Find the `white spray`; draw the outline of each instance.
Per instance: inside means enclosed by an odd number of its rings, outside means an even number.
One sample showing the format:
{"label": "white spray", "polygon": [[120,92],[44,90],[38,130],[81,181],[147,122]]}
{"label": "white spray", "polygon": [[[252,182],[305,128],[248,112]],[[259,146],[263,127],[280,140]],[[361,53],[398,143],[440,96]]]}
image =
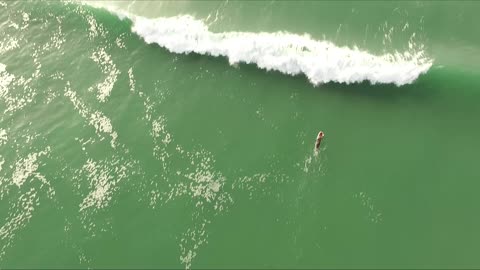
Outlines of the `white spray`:
{"label": "white spray", "polygon": [[276,32],[272,33],[232,32],[215,33],[210,31],[205,23],[188,15],[152,19],[134,15],[121,11],[108,9],[122,19],[126,17],[133,21],[132,31],[141,37],[148,43],[155,43],[174,53],[185,54],[194,53],[206,55],[227,57],[231,65],[239,63],[255,64],[262,69],[278,71],[285,74],[292,75],[304,74],[313,85],[331,82],[348,83],[346,84],[368,81],[374,84],[378,83],[393,84],[399,86],[411,83],[417,79],[420,75],[427,72],[432,65],[432,60],[425,56],[422,51],[375,55],[357,48],[339,47],[328,41],[313,40],[308,34],[301,35],[284,32]]}

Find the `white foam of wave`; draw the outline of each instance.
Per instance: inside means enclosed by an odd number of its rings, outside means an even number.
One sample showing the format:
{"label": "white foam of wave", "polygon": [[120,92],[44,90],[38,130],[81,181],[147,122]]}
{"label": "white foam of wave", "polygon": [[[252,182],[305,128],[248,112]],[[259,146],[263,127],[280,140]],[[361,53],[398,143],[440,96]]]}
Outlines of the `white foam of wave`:
{"label": "white foam of wave", "polygon": [[15,78],[16,77],[12,74],[9,74],[6,70],[6,65],[0,63],[0,97],[2,97],[7,93],[8,89],[8,87],[12,82]]}
{"label": "white foam of wave", "polygon": [[285,174],[276,174],[269,172],[263,173],[257,173],[252,175],[239,177],[235,179],[231,184],[231,188],[234,190],[241,190],[248,193],[248,198],[253,199],[255,195],[257,198],[260,194],[263,196],[274,196],[272,186],[277,186],[282,183],[285,183],[292,180]]}
{"label": "white foam of wave", "polygon": [[304,74],[312,84],[317,85],[330,82],[336,82],[349,84],[368,81],[374,84],[380,83],[393,84],[399,86],[412,83],[422,74],[426,73],[432,65],[433,60],[427,57],[422,49],[380,55],[376,55],[357,48],[339,47],[329,41],[323,40],[315,40],[307,34],[300,35],[284,32],[276,32],[272,33],[230,32],[215,33],[210,31],[207,25],[202,21],[188,15],[152,19],[134,15],[118,10],[106,8],[123,19],[127,17],[133,22],[132,31],[141,37],[149,44],[154,43],[159,45],[174,53],[185,54],[194,53],[206,55],[227,57],[231,65],[239,63],[255,64],[262,69],[278,71],[285,74],[292,75]]}
{"label": "white foam of wave", "polygon": [[23,25],[21,29],[23,30],[25,29],[30,25],[28,24],[30,20],[30,15],[27,13],[24,12],[22,13]]}
{"label": "white foam of wave", "polygon": [[129,82],[130,90],[131,92],[135,92],[135,79],[133,74],[133,70],[131,67],[128,71]]}
{"label": "white foam of wave", "polygon": [[97,134],[102,141],[104,138],[102,134],[107,134],[111,137],[110,146],[115,149],[117,145],[116,141],[118,137],[118,133],[114,130],[112,125],[111,120],[102,113],[98,111],[92,111],[84,104],[80,100],[77,96],[75,92],[70,89],[70,85],[68,81],[65,91],[65,96],[69,98],[72,103],[74,107],[80,114],[84,118],[88,121],[90,125],[94,127]]}
{"label": "white foam of wave", "polygon": [[0,229],[0,259],[4,256],[7,248],[11,245],[14,238],[17,232],[28,224],[33,215],[34,210],[39,204],[39,200],[38,195],[35,189],[31,187],[31,189],[20,196],[14,203],[9,212],[8,220]]}
{"label": "white foam of wave", "polygon": [[[37,67],[35,71],[30,78],[26,79],[23,76],[17,77],[15,75],[8,73],[6,69],[6,65],[0,63],[0,100],[4,101],[6,106],[4,113],[14,112],[23,108],[32,102],[37,94],[37,92],[31,87],[30,83],[35,79],[40,77],[39,69],[41,68],[41,65],[37,65]],[[17,87],[15,91],[11,91],[15,87]]]}
{"label": "white foam of wave", "polygon": [[[160,178],[152,180],[151,186],[148,190],[151,208],[159,206],[183,197],[189,198],[195,206],[192,216],[193,226],[189,227],[181,236],[179,245],[180,249],[180,261],[187,269],[191,267],[192,261],[196,258],[198,249],[208,242],[208,236],[207,225],[211,223],[211,219],[206,217],[207,213],[217,215],[226,211],[233,202],[231,195],[226,191],[226,177],[220,172],[215,169],[215,160],[211,153],[203,149],[196,151],[185,151],[182,146],[177,144],[172,134],[168,129],[166,116],[162,115],[152,118],[156,114],[155,109],[158,105],[158,99],[153,102],[138,89],[136,93],[144,100],[145,110],[145,120],[151,121],[151,130],[150,134],[154,143],[153,156],[161,162],[162,174]],[[185,166],[175,172],[171,172],[170,163],[172,159],[183,162]],[[160,191],[159,186],[168,187],[165,191]]]}
{"label": "white foam of wave", "polygon": [[[103,74],[106,76],[104,81],[96,85],[98,92],[97,97],[100,102],[105,102],[107,97],[109,96],[120,72],[116,67],[112,60],[110,55],[106,53],[104,48],[100,48],[100,50],[92,54],[90,58],[96,63],[99,64]],[[93,91],[93,88],[88,89]]]}
{"label": "white foam of wave", "polygon": [[41,50],[42,53],[44,53],[51,50],[58,50],[61,54],[65,54],[61,50],[62,46],[66,41],[65,35],[63,33],[61,24],[62,22],[59,16],[58,18],[55,18],[58,23],[57,27],[57,31],[53,32],[54,33],[50,36],[50,40],[46,42],[43,46]]}
{"label": "white foam of wave", "polygon": [[121,189],[121,184],[131,178],[137,172],[139,162],[129,157],[125,157],[125,152],[119,156],[115,155],[104,159],[96,160],[88,158],[82,167],[74,171],[73,179],[75,184],[83,199],[79,206],[80,219],[82,226],[89,234],[89,236],[94,237],[99,233],[103,233],[112,231],[113,225],[110,218],[105,218],[104,214],[110,210],[110,206],[115,203],[115,199]]}
{"label": "white foam of wave", "polygon": [[[47,146],[44,150],[27,154],[25,157],[17,159],[14,165],[9,167],[14,170],[10,178],[0,178],[0,201],[7,193],[10,197],[18,194],[18,198],[6,201],[10,205],[7,218],[5,222],[0,228],[0,259],[4,256],[7,248],[10,247],[18,231],[25,227],[30,221],[37,206],[39,207],[41,191],[45,191],[48,199],[53,199],[55,195],[55,191],[47,180],[45,176],[41,174],[38,170],[41,165],[40,158],[50,154],[51,149]],[[23,142],[16,145],[17,149],[23,147],[29,143]],[[5,161],[0,155],[0,170]],[[28,140],[29,136],[21,136],[19,137]],[[9,187],[15,187],[10,190]]]}
{"label": "white foam of wave", "polygon": [[151,134],[155,139],[161,137],[161,142],[167,146],[171,141],[171,135],[166,129],[166,125],[165,127],[166,118],[163,116],[161,116],[157,119],[152,121],[152,130]]}
{"label": "white foam of wave", "polygon": [[193,200],[196,209],[192,216],[194,221],[194,226],[188,229],[182,236],[180,240],[180,248],[181,252],[180,261],[188,269],[191,267],[192,261],[196,258],[198,249],[203,245],[208,243],[208,231],[206,226],[211,223],[210,219],[206,217],[206,213],[210,212],[216,215],[226,211],[233,202],[233,197],[225,190],[226,177],[220,172],[215,170],[215,161],[213,155],[204,149],[194,152],[183,151],[181,148],[177,147],[178,154],[184,153],[189,161],[190,167],[185,168],[184,171],[177,171],[176,173],[183,181],[177,184],[171,189],[167,202],[172,196],[186,195]]}
{"label": "white foam of wave", "polygon": [[118,165],[116,164],[99,164],[91,159],[90,158],[82,168],[82,171],[86,173],[90,181],[90,192],[84,199],[80,205],[80,212],[92,207],[96,209],[100,209],[108,206],[110,201],[112,200],[114,191],[118,188],[117,183],[126,177],[127,168],[124,164],[112,168],[108,166],[113,165]]}
{"label": "white foam of wave", "polygon": [[193,228],[189,228],[182,236],[180,240],[180,249],[181,251],[180,262],[185,265],[185,269],[190,269],[193,261],[197,255],[197,251],[199,248],[201,246],[208,243],[208,235],[207,226],[212,222],[207,219],[202,219],[201,221],[194,224]]}
{"label": "white foam of wave", "polygon": [[6,39],[5,37],[5,40],[0,42],[0,53],[4,53],[11,50],[15,49],[19,47],[19,43],[17,39],[12,37],[8,37],[8,35]]}
{"label": "white foam of wave", "polygon": [[99,36],[103,36],[105,35],[105,31],[101,25],[98,25],[98,24],[92,15],[88,14],[86,17],[87,22],[89,25],[89,39],[91,40]]}
{"label": "white foam of wave", "polygon": [[120,35],[120,36],[116,38],[115,43],[116,44],[118,48],[123,49],[127,48],[126,47],[125,45],[124,38],[125,34],[124,34]]}
{"label": "white foam of wave", "polygon": [[35,173],[39,166],[37,159],[48,154],[51,148],[48,148],[43,151],[36,153],[32,153],[28,154],[26,158],[20,159],[16,164],[15,170],[12,176],[12,182],[19,187],[23,185],[28,178],[35,175],[40,181],[44,180],[44,177],[40,175]]}

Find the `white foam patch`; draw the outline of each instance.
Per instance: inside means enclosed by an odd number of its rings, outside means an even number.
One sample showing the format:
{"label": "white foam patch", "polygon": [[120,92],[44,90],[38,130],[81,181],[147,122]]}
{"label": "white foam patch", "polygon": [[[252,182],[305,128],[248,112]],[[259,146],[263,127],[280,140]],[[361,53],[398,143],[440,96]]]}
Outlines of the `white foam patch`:
{"label": "white foam patch", "polygon": [[6,70],[6,65],[0,63],[0,98],[5,96],[7,94],[8,90],[8,86],[12,83],[15,78],[16,77],[12,74],[9,74]]}
{"label": "white foam patch", "polygon": [[0,1],[0,7],[7,7],[7,3],[6,3],[2,1]]}
{"label": "white foam patch", "polygon": [[195,224],[193,228],[189,228],[183,235],[183,236],[180,240],[180,252],[181,250],[180,262],[185,265],[186,270],[191,268],[191,264],[193,260],[197,255],[197,251],[199,247],[203,245],[208,243],[208,234],[206,228],[206,226],[212,222],[204,218],[202,221]]}
{"label": "white foam patch", "polygon": [[19,43],[17,39],[13,37],[8,37],[7,35],[6,39],[1,42],[0,43],[0,54],[2,54],[19,47]]}
{"label": "white foam patch", "polygon": [[[161,162],[163,179],[162,186],[168,186],[167,190],[163,192],[158,191],[158,178],[151,183],[154,188],[149,188],[148,192],[150,195],[150,204],[154,209],[157,204],[164,204],[182,197],[187,198],[194,204],[194,212],[192,213],[193,225],[183,234],[180,240],[180,261],[186,268],[190,268],[192,261],[197,255],[197,250],[203,245],[207,243],[208,234],[205,226],[211,222],[210,218],[205,218],[208,212],[214,215],[219,214],[227,210],[229,206],[233,203],[233,199],[225,189],[226,177],[220,172],[215,169],[215,161],[212,154],[203,149],[196,151],[185,151],[182,146],[174,144],[174,139],[167,126],[167,119],[163,114],[152,120],[152,115],[156,104],[152,103],[147,96],[144,100],[146,115],[144,119],[151,121],[152,129],[150,133],[155,145],[153,151],[154,157]],[[186,164],[180,171],[170,172],[169,161],[174,158],[179,162]],[[136,92],[143,98],[142,92]]]}
{"label": "white foam patch", "polygon": [[[165,96],[162,95],[160,99],[148,97],[137,88],[135,92],[143,100],[145,113],[143,119],[151,123],[150,135],[154,142],[153,156],[160,162],[160,170],[145,188],[146,198],[152,209],[182,198],[187,200],[193,206],[192,221],[188,228],[181,236],[179,245],[180,249],[180,261],[186,268],[190,268],[198,254],[198,250],[204,245],[208,243],[208,226],[214,217],[227,211],[234,201],[228,190],[237,188],[246,190],[251,192],[251,196],[260,192],[266,195],[274,193],[271,187],[276,183],[282,183],[290,179],[284,175],[267,173],[256,174],[250,177],[246,176],[229,183],[226,176],[216,168],[213,154],[200,147],[191,144],[186,148],[176,142],[174,135],[169,129],[167,117],[156,111],[160,103],[164,101]],[[172,172],[172,161],[176,164],[177,170]]]}
{"label": "white foam patch", "polygon": [[126,177],[127,166],[123,165],[112,167],[109,166],[115,164],[99,164],[91,159],[90,158],[82,168],[82,171],[86,173],[90,183],[90,192],[84,199],[80,205],[80,211],[83,211],[89,208],[101,209],[107,207],[112,198],[114,192],[117,188],[117,183]]}
{"label": "white foam patch", "polygon": [[32,78],[35,79],[36,79],[40,78],[41,74],[40,70],[41,70],[42,65],[39,60],[39,55],[41,54],[39,50],[40,49],[35,49],[33,54],[32,55],[33,59],[33,63],[35,67],[35,70],[33,74],[32,73]]}
{"label": "white foam patch", "polygon": [[[155,144],[153,151],[154,157],[161,161],[162,168],[166,172],[169,170],[167,162],[167,159],[170,158],[170,152],[167,148],[172,141],[172,135],[168,131],[166,127],[166,118],[163,116],[159,116],[158,118],[152,121],[152,126],[151,135],[153,139]],[[150,107],[146,107],[147,111],[148,111]],[[148,113],[146,117],[150,117]],[[150,102],[148,100],[144,102]]]}
{"label": "white foam patch", "polygon": [[115,142],[118,137],[117,133],[114,131],[111,122],[109,118],[108,118],[100,112],[96,111],[91,114],[89,123],[99,132],[106,133],[110,134],[111,138],[112,138],[111,143],[112,148],[115,148]]}
{"label": "white foam patch", "polygon": [[161,137],[161,142],[167,146],[171,141],[171,135],[166,129],[166,118],[163,116],[161,116],[157,119],[152,121],[152,130],[151,135],[156,139]]}
{"label": "white foam patch", "polygon": [[[2,171],[3,167],[3,165],[5,162],[4,158],[2,158],[4,157],[0,155],[0,171]],[[0,178],[0,183],[2,183],[3,182]]]}
{"label": "white foam patch", "polygon": [[327,158],[326,153],[322,153],[326,150],[326,146],[325,146],[318,149],[313,149],[313,154],[309,155],[306,156],[303,162],[303,164],[298,163],[296,164],[298,167],[302,167],[302,171],[305,173],[317,173],[321,175],[322,176],[326,175],[326,164]]}
{"label": "white foam patch", "polygon": [[66,38],[63,34],[61,24],[61,20],[58,16],[56,19],[58,23],[57,30],[50,36],[50,40],[46,43],[43,46],[41,50],[43,54],[44,53],[53,49],[58,50],[60,54],[65,54],[63,53],[65,52],[61,51],[62,45],[66,42]]}
{"label": "white foam patch", "polygon": [[125,49],[126,47],[123,39],[124,35],[123,33],[121,36],[120,34],[120,36],[116,38],[115,43],[116,44],[118,48]]}
{"label": "white foam patch", "polygon": [[281,183],[288,181],[289,179],[286,175],[267,173],[257,173],[250,176],[243,176],[238,178],[233,181],[231,185],[233,190],[242,190],[248,193],[250,199],[254,199],[254,195],[258,196],[260,193],[264,196],[268,196],[272,195],[272,191],[271,187],[276,186]]}
{"label": "white foam patch", "polygon": [[130,91],[135,92],[135,79],[133,73],[133,69],[131,68],[129,68],[128,73],[129,81]]}
{"label": "white foam patch", "polygon": [[86,18],[88,25],[89,23],[89,39],[91,40],[99,36],[99,35],[103,37],[105,36],[105,31],[103,27],[97,23],[93,16],[91,14],[87,14],[81,9],[83,15],[85,15],[85,20]]}
{"label": "white foam patch", "polygon": [[[114,157],[101,160],[94,160],[89,158],[82,167],[74,171],[74,182],[78,189],[82,194],[83,199],[79,205],[80,218],[83,228],[89,232],[89,236],[95,237],[97,233],[103,233],[112,231],[113,225],[110,218],[103,216],[98,216],[99,213],[106,213],[111,205],[115,202],[115,196],[121,188],[120,183],[129,179],[135,171],[136,166],[139,162],[128,158],[113,156]],[[87,191],[85,195],[84,190]]]}
{"label": "white foam patch", "polygon": [[188,229],[182,236],[180,240],[180,247],[181,253],[180,260],[188,270],[193,260],[197,255],[197,251],[200,247],[208,242],[208,235],[206,225],[210,224],[211,220],[205,217],[207,213],[212,212],[214,216],[227,210],[229,206],[233,203],[233,199],[225,189],[226,178],[220,172],[215,170],[215,161],[210,153],[204,150],[193,152],[187,152],[180,149],[178,153],[185,156],[189,159],[191,167],[185,168],[184,171],[178,171],[176,175],[182,177],[183,181],[175,185],[170,191],[167,201],[178,196],[186,196],[192,199],[195,204],[195,210],[192,217],[195,221],[194,226]]}
{"label": "white foam patch", "polygon": [[30,18],[29,14],[28,14],[24,12],[22,14],[23,21],[24,23],[28,23],[30,19]]}
{"label": "white foam patch", "polygon": [[[106,76],[104,81],[96,85],[98,92],[97,97],[100,102],[105,102],[107,97],[109,96],[120,72],[116,67],[112,60],[110,55],[106,53],[104,48],[100,48],[100,50],[92,54],[90,58],[96,63],[99,64],[103,74]],[[91,91],[94,88],[90,88]]]}
{"label": "white foam patch", "polygon": [[[0,177],[0,200],[11,191],[20,192],[25,189],[25,185],[28,188],[32,183],[37,187],[43,188],[46,187],[46,192],[49,198],[53,198],[55,192],[45,177],[37,169],[42,165],[40,157],[49,156],[51,150],[49,146],[46,147],[42,150],[35,149],[35,150],[19,158],[19,149],[24,149],[35,144],[34,141],[40,135],[35,133],[32,134],[28,129],[23,129],[21,133],[16,137],[10,140],[11,142],[9,146],[11,150],[17,149],[16,152],[15,162],[7,167],[7,172],[11,173],[10,177]],[[0,172],[3,168],[3,165],[6,161],[4,157],[0,154]],[[7,134],[0,130],[0,134],[2,135],[4,145],[7,141]]]}
{"label": "white foam patch", "polygon": [[38,160],[41,156],[44,156],[48,154],[51,148],[48,148],[43,151],[36,153],[31,153],[27,155],[28,156],[16,162],[15,169],[12,176],[12,181],[17,187],[21,187],[25,182],[28,178],[34,175],[38,178],[40,177],[40,180],[44,180],[44,177],[40,175],[35,173],[39,167]]}
{"label": "white foam patch", "polygon": [[35,207],[39,205],[39,199],[36,190],[33,188],[23,194],[13,203],[13,207],[11,207],[7,221],[0,229],[0,243],[1,247],[0,252],[0,258],[2,258],[5,254],[6,249],[12,244],[12,241],[15,236],[17,231],[22,228],[26,226],[32,217]]}
{"label": "white foam patch", "polygon": [[[0,100],[3,100],[6,104],[5,113],[14,112],[24,107],[28,104],[31,103],[36,95],[36,91],[31,88],[29,84],[33,79],[39,71],[35,71],[31,78],[26,79],[22,76],[18,78],[11,74],[6,71],[6,65],[0,63]],[[18,86],[21,87],[21,90],[15,91],[16,96],[13,95],[9,89],[14,86]]]}
{"label": "white foam patch", "polygon": [[11,23],[7,26],[13,28],[17,30],[20,28],[18,24],[14,22],[9,22]]}
{"label": "white foam patch", "polygon": [[399,86],[411,83],[417,79],[420,75],[427,72],[432,65],[433,60],[425,56],[423,50],[413,50],[381,55],[375,55],[357,48],[339,47],[329,41],[323,40],[315,40],[307,34],[301,35],[284,32],[276,32],[272,33],[232,32],[215,33],[210,31],[207,25],[202,21],[188,15],[165,18],[152,19],[134,15],[122,11],[109,9],[121,18],[128,17],[133,23],[132,31],[140,36],[148,43],[154,43],[174,53],[185,54],[194,53],[206,55],[227,57],[231,65],[239,63],[255,64],[262,69],[278,71],[285,74],[292,75],[304,74],[313,85],[331,82],[336,82],[349,84],[368,81],[374,84],[379,83],[394,84]]}
{"label": "white foam patch", "polygon": [[50,77],[55,80],[64,80],[65,75],[64,73],[60,71],[57,71],[50,76]]}
{"label": "white foam patch", "polygon": [[70,85],[68,82],[65,91],[65,96],[68,97],[73,104],[75,109],[78,111],[83,118],[87,119],[89,124],[94,127],[97,135],[103,140],[104,138],[102,134],[106,134],[111,137],[110,144],[112,148],[116,148],[117,144],[116,142],[118,135],[116,131],[115,132],[111,123],[111,120],[100,112],[96,111],[91,112],[80,100],[77,96],[75,92],[70,89]]}
{"label": "white foam patch", "polygon": [[191,168],[185,168],[185,172],[177,172],[177,175],[182,176],[189,181],[182,187],[186,187],[185,193],[189,195],[190,198],[194,198],[196,202],[196,207],[202,210],[204,206],[209,206],[216,212],[220,212],[224,210],[228,203],[231,203],[231,196],[223,190],[226,182],[226,179],[220,172],[216,171],[214,167],[215,161],[212,154],[205,150],[201,150],[194,152],[184,152],[190,161]]}
{"label": "white foam patch", "polygon": [[[47,180],[38,170],[41,164],[39,159],[43,156],[47,156],[50,152],[50,147],[47,147],[42,151],[27,154],[24,158],[19,158],[12,167],[13,171],[10,181],[6,182],[7,179],[0,178],[0,189],[1,187],[0,199],[3,199],[4,195],[8,194],[10,199],[7,201],[10,205],[9,213],[5,223],[0,229],[0,258],[5,255],[5,251],[13,242],[13,240],[18,231],[26,226],[32,217],[35,209],[39,204],[39,191],[45,191],[48,199],[53,199],[55,195],[55,191]],[[26,142],[21,143],[17,143],[16,147],[25,147]],[[1,156],[0,168],[5,161]],[[27,139],[33,136],[19,136]],[[16,194],[20,194],[15,199],[11,198]],[[8,187],[14,187],[10,190],[7,190]]]}
{"label": "white foam patch", "polygon": [[22,13],[23,25],[21,29],[23,30],[25,29],[30,25],[28,24],[30,20],[30,15],[27,13],[24,12]]}

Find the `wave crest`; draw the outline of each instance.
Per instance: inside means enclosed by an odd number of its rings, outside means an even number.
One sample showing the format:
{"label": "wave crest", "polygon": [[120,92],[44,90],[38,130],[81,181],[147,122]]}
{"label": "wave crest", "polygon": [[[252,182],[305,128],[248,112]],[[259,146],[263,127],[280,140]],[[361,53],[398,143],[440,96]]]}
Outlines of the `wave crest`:
{"label": "wave crest", "polygon": [[308,34],[301,35],[284,32],[276,32],[272,33],[232,32],[215,33],[210,31],[207,25],[202,21],[188,15],[151,19],[116,10],[109,10],[117,14],[121,19],[128,18],[133,22],[132,31],[144,39],[146,43],[155,43],[173,53],[185,54],[194,53],[205,55],[226,57],[232,65],[239,63],[255,64],[262,69],[278,71],[285,74],[292,75],[304,74],[313,85],[331,82],[345,83],[347,84],[368,81],[373,84],[382,83],[388,84],[392,83],[398,86],[412,83],[422,74],[426,73],[434,61],[425,56],[423,50],[416,51],[396,52],[392,54],[376,55],[357,48],[339,47],[329,41],[317,40],[312,39]]}

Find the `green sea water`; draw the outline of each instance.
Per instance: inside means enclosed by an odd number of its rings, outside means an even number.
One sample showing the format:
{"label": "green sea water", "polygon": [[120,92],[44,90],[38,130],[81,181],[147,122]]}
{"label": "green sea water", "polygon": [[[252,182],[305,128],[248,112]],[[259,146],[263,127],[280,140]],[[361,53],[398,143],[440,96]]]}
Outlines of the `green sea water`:
{"label": "green sea water", "polygon": [[[5,268],[368,268],[480,268],[480,198],[479,135],[480,97],[480,1],[114,1],[108,2],[0,1],[0,267]],[[229,58],[208,53],[177,53],[157,42],[146,42],[146,32],[133,31],[140,19],[170,18],[186,14],[206,24],[211,33],[249,33],[257,38],[262,33],[307,34],[314,40],[331,42],[335,47],[355,48],[373,55],[420,51],[433,65],[413,80],[397,86],[395,82],[414,71],[401,69],[386,83],[348,81],[342,56],[326,53],[340,63],[340,69],[323,69],[330,81],[315,85],[305,72],[292,76],[278,70],[259,69],[259,62],[229,64],[232,56],[246,45],[229,42]],[[319,129],[326,133],[318,155],[312,150]],[[383,69],[372,71],[364,63],[356,69],[357,74],[378,75]],[[111,11],[128,12],[126,19]],[[347,57],[358,55],[352,48]],[[192,29],[191,37],[202,37]],[[192,51],[201,49],[193,43]],[[269,65],[277,63],[274,56]]]}

